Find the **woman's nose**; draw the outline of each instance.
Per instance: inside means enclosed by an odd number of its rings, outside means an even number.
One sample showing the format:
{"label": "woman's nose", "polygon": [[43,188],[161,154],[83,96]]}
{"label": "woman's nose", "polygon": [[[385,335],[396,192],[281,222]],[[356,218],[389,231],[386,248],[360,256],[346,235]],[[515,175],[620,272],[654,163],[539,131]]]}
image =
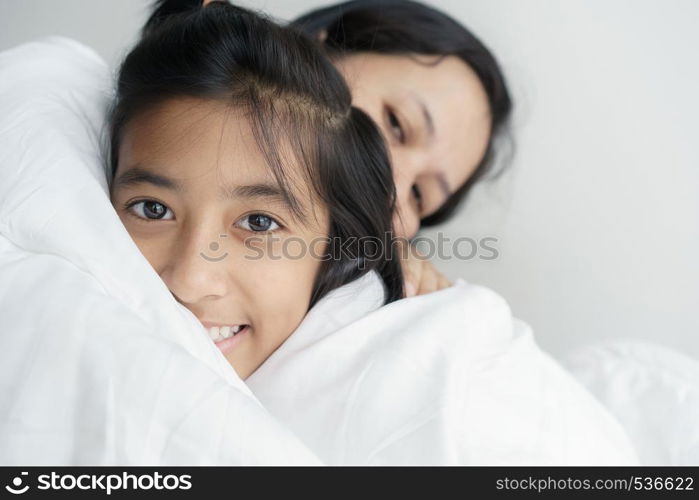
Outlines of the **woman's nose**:
{"label": "woman's nose", "polygon": [[222,241],[222,235],[215,233],[208,234],[201,232],[178,239],[177,243],[167,264],[160,273],[161,277],[173,294],[184,304],[193,304],[203,300],[212,299],[225,296],[228,291],[228,274],[226,270],[230,259],[226,251],[226,245]]}
{"label": "woman's nose", "polygon": [[418,214],[412,204],[410,198],[410,188],[406,197],[403,189],[401,189],[397,186],[397,195],[396,210],[393,218],[394,230],[398,236],[410,239],[416,235],[419,229],[420,221]]}
{"label": "woman's nose", "polygon": [[394,216],[394,227],[397,234],[402,237],[411,238],[417,233],[420,224],[419,209],[414,194],[413,187],[420,172],[420,159],[417,154],[413,154],[409,151],[402,151],[395,148],[391,152],[394,182],[396,187],[396,212]]}

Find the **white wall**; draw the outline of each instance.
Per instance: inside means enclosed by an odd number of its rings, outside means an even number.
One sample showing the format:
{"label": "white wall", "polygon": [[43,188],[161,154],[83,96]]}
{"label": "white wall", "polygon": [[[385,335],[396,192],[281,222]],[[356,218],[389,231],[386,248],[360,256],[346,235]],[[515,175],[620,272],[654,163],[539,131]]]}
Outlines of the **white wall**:
{"label": "white wall", "polygon": [[[526,0],[436,0],[431,2],[463,20],[497,53],[508,76],[517,103],[513,131],[518,146],[509,174],[493,184],[479,187],[462,214],[445,228],[446,236],[498,237],[498,260],[445,261],[438,263],[448,274],[491,286],[509,301],[516,315],[532,324],[542,345],[557,353],[585,340],[616,336],[631,336],[653,339],[699,356],[699,149],[696,139],[699,135],[699,56],[699,34],[694,25],[699,16],[699,3],[692,0],[651,1],[645,0]],[[133,41],[146,16],[149,4],[141,0],[104,1],[86,0],[0,0],[0,50],[45,33],[69,35],[92,46],[112,64],[118,60]],[[269,1],[245,3],[286,19],[324,1]]]}
{"label": "white wall", "polygon": [[691,1],[590,1],[499,1],[441,2],[446,9],[456,13],[487,40],[500,57],[509,76],[518,107],[514,129],[518,147],[510,178],[490,189],[481,189],[461,218],[449,225],[449,233],[472,232],[501,237],[501,258],[494,262],[444,262],[444,270],[487,284],[505,296],[518,316],[532,323],[542,344],[555,351],[587,339],[620,336],[651,338],[699,356],[699,125],[699,58],[696,53],[699,39],[694,20],[699,19],[699,3]]}

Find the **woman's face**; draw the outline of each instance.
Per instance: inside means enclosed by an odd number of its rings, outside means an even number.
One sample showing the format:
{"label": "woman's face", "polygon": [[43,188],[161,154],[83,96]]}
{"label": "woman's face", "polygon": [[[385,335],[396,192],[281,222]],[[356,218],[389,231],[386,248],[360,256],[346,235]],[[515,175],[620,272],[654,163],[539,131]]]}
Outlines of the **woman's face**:
{"label": "woman's face", "polygon": [[387,55],[375,53],[359,53],[343,57],[336,63],[352,90],[354,104],[372,117],[386,136],[391,155],[398,198],[395,226],[399,236],[412,237],[417,233],[421,219],[434,213],[473,174],[484,154],[489,140],[491,122],[487,96],[475,72],[459,58],[417,55]]}
{"label": "woman's face", "polygon": [[[306,213],[302,221],[290,209],[253,136],[247,121],[240,112],[214,102],[193,99],[169,100],[152,111],[137,116],[126,127],[119,151],[119,161],[110,199],[131,237],[176,298],[196,315],[205,327],[222,327],[209,332],[211,337],[241,378],[247,378],[296,328],[307,311],[320,261],[316,258],[325,247],[300,255],[299,247],[311,248],[328,235],[327,212],[318,206],[307,188],[292,193]],[[304,185],[303,179],[292,164],[291,185]]]}

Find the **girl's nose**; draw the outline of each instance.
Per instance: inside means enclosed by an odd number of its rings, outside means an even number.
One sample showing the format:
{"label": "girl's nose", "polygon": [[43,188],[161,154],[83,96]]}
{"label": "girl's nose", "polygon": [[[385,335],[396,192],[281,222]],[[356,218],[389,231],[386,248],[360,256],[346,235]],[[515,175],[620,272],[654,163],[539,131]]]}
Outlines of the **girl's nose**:
{"label": "girl's nose", "polygon": [[205,300],[211,300],[225,296],[228,291],[228,275],[227,271],[231,258],[226,251],[227,246],[221,236],[215,233],[206,235],[204,232],[180,238],[167,264],[161,272],[161,277],[173,294],[184,304],[192,304]]}

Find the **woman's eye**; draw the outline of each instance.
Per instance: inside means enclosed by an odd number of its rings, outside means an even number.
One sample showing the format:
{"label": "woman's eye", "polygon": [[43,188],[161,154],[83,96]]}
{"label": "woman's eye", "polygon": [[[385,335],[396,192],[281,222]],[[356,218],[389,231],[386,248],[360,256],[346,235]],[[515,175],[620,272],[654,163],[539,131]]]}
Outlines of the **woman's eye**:
{"label": "woman's eye", "polygon": [[394,112],[389,109],[388,108],[387,113],[389,126],[393,134],[399,142],[403,143],[405,140],[405,134],[400,122]]}
{"label": "woman's eye", "polygon": [[[161,203],[153,200],[142,200],[133,203],[128,206],[127,209],[136,216],[142,219],[149,220],[172,220],[173,218],[171,210]],[[165,217],[168,212],[170,213],[170,217]]]}
{"label": "woman's eye", "polygon": [[416,201],[419,213],[422,209],[423,201],[422,194],[417,184],[413,184],[411,188],[411,191],[413,196]]}
{"label": "woman's eye", "polygon": [[264,232],[273,231],[280,228],[279,224],[272,218],[263,214],[249,214],[239,221],[238,225],[244,229],[255,232]]}

